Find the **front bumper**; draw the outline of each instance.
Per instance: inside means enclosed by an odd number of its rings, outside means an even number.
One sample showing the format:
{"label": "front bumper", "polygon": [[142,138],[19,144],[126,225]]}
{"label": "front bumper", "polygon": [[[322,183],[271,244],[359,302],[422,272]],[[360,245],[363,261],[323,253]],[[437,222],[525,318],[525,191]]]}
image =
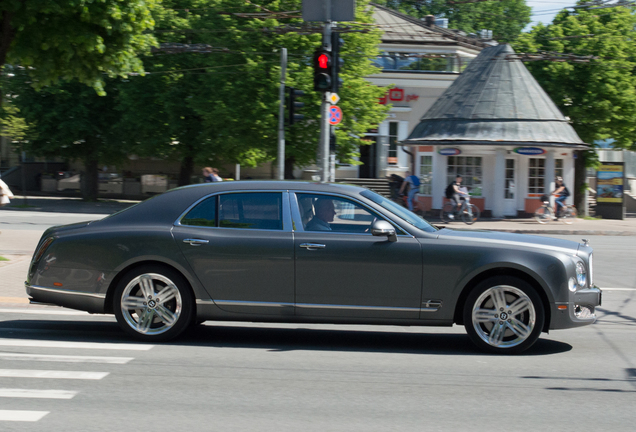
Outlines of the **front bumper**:
{"label": "front bumper", "polygon": [[595,286],[588,288],[579,290],[570,294],[570,302],[557,302],[552,305],[552,317],[550,329],[563,329],[583,326],[594,323],[596,319],[595,311],[596,307],[601,305],[602,297],[602,290]]}

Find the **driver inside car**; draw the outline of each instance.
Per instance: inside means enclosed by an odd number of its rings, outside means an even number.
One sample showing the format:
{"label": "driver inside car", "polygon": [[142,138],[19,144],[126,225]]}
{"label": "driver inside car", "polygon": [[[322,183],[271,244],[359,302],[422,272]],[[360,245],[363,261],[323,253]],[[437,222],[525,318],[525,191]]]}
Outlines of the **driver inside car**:
{"label": "driver inside car", "polygon": [[333,221],[336,213],[333,201],[330,199],[318,198],[314,204],[315,211],[315,215],[307,225],[305,229],[309,231],[331,231],[332,229],[329,223]]}

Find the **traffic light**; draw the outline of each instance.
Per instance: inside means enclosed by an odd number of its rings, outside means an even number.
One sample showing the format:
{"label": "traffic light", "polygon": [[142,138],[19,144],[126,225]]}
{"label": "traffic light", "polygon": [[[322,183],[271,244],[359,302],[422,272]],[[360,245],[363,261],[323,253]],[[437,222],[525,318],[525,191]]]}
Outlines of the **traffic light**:
{"label": "traffic light", "polygon": [[289,125],[293,125],[296,122],[304,119],[304,115],[300,114],[296,114],[296,109],[304,107],[304,103],[297,101],[297,98],[303,96],[304,92],[300,90],[297,90],[291,87],[287,87],[289,92],[288,99],[288,121]]}
{"label": "traffic light", "polygon": [[332,60],[330,52],[320,50],[315,52],[314,57],[314,90],[324,92],[331,91],[332,87]]}
{"label": "traffic light", "polygon": [[339,32],[333,32],[331,36],[332,38],[332,62],[331,75],[332,87],[330,91],[333,93],[338,93],[339,88],[343,85],[343,80],[339,77],[339,73],[341,72],[344,61],[340,55],[340,49],[344,44],[344,40],[340,36]]}

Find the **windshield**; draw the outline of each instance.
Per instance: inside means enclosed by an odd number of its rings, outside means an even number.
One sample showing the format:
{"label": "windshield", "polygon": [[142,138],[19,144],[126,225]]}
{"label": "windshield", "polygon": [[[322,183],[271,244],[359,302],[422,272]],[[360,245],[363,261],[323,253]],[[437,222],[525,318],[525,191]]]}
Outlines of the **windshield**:
{"label": "windshield", "polygon": [[430,224],[425,220],[414,213],[392,201],[370,190],[366,190],[359,193],[364,197],[374,202],[398,217],[419,229],[428,232],[434,232],[439,230]]}

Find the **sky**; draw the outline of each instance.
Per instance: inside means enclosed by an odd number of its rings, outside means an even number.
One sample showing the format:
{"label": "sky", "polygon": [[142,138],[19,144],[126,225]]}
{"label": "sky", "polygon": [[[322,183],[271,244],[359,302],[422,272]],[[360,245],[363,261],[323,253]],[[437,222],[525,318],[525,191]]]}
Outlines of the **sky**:
{"label": "sky", "polygon": [[575,5],[578,2],[575,0],[526,0],[526,4],[532,8],[532,17],[531,15],[532,22],[526,27],[525,31],[529,31],[532,27],[540,22],[547,24],[551,23],[556,14],[562,9],[566,7]]}

